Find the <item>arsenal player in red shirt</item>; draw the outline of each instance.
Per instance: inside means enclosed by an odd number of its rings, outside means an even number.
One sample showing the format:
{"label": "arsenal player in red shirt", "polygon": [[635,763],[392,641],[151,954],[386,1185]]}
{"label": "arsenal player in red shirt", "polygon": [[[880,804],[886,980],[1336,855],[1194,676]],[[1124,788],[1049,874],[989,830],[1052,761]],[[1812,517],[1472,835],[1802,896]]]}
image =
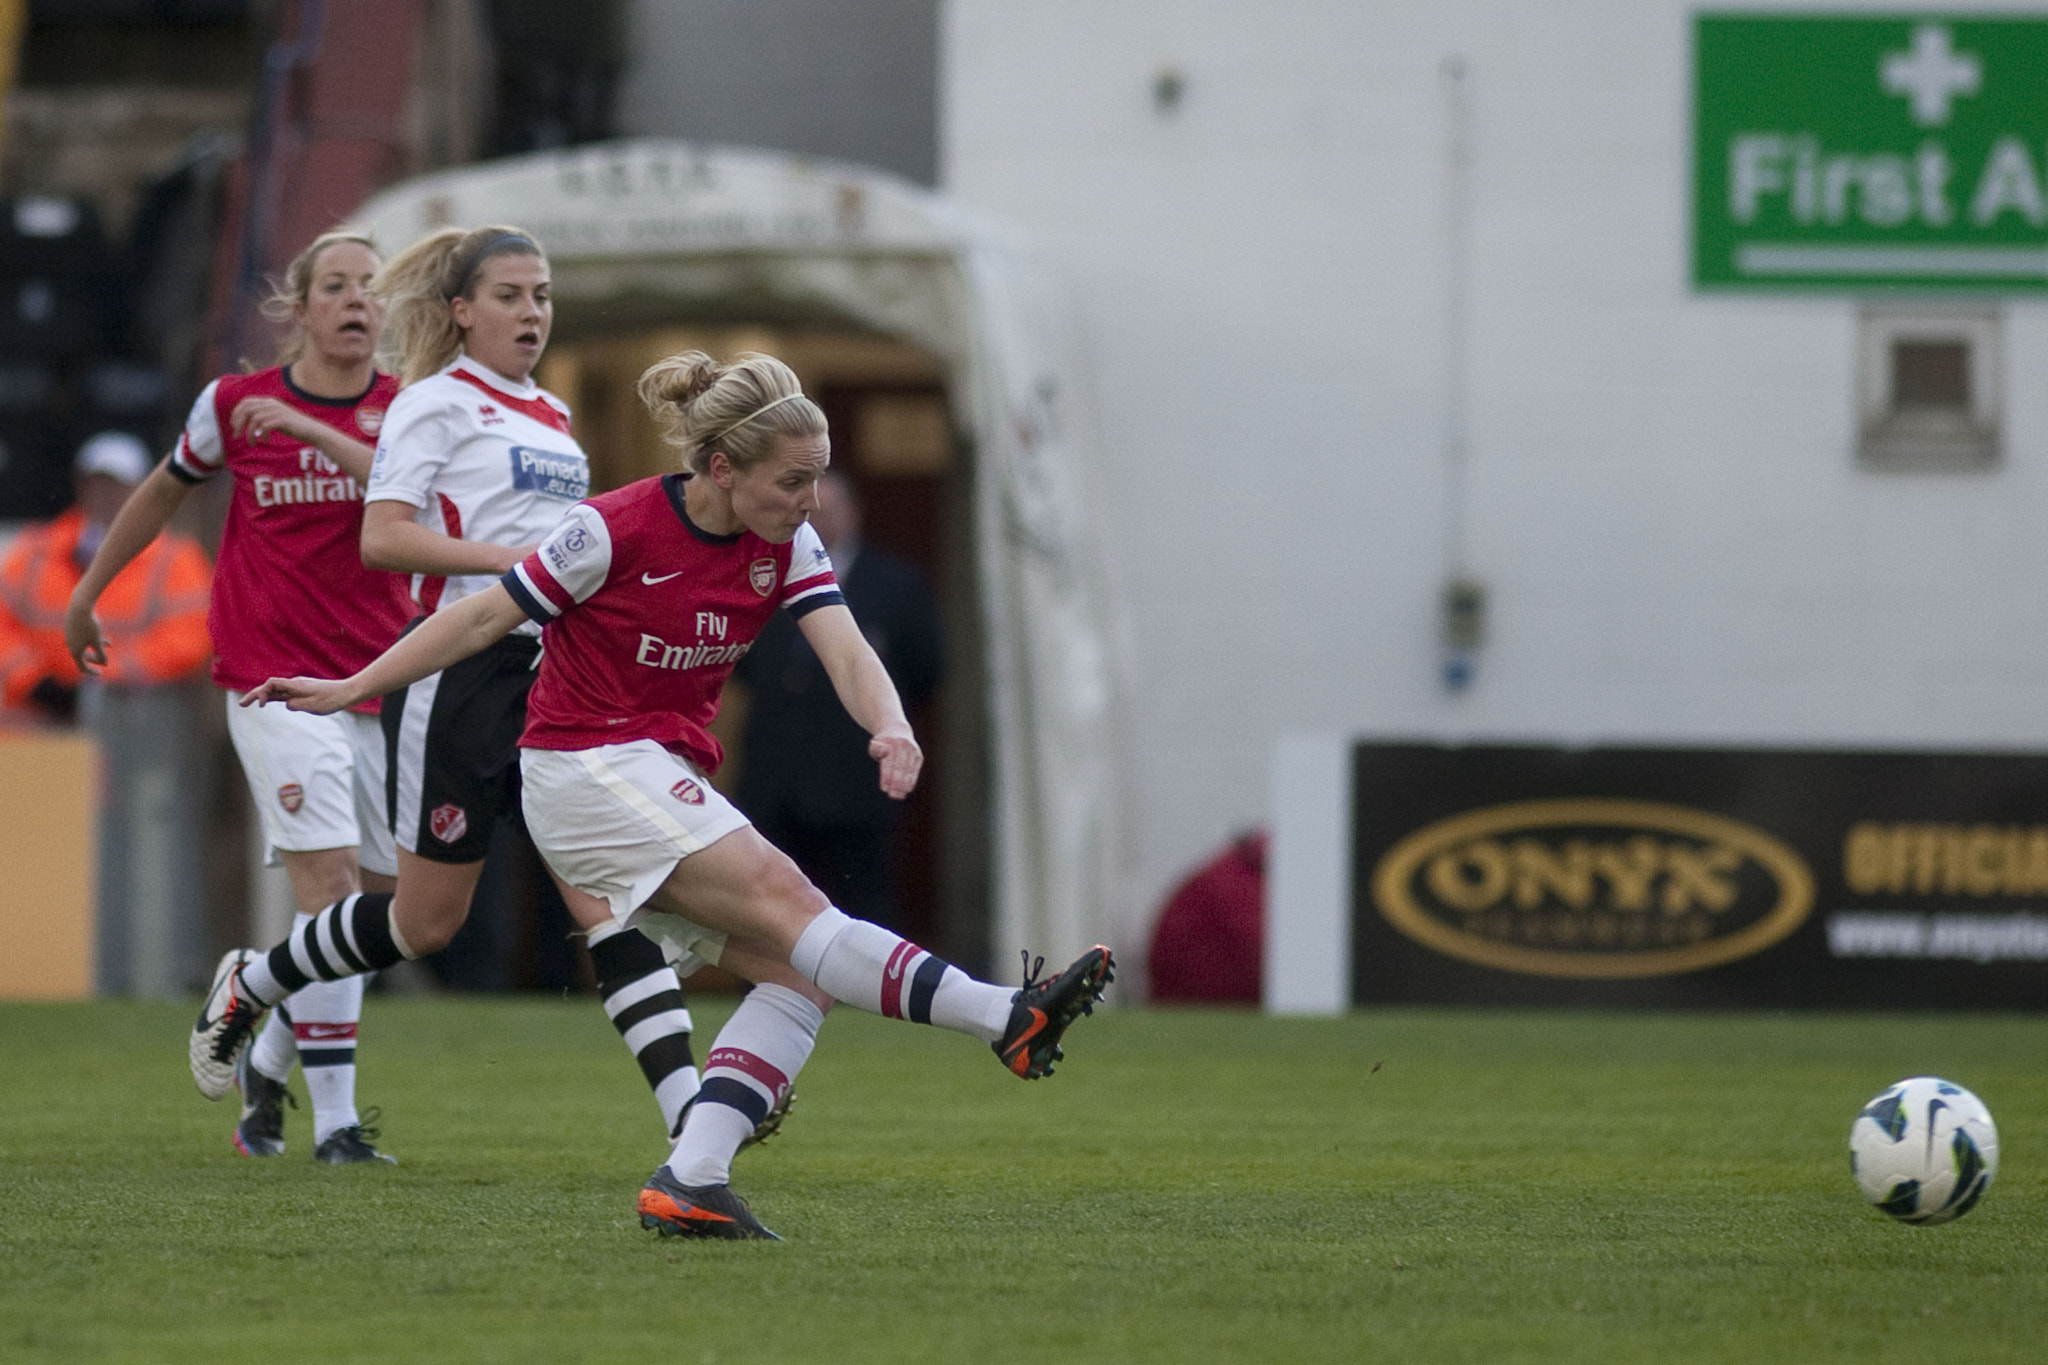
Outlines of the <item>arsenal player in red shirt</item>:
{"label": "arsenal player in red shirt", "polygon": [[[368,237],[339,230],[320,237],[292,262],[265,310],[294,326],[278,364],[255,373],[226,375],[205,386],[177,446],[123,507],[74,594],[66,620],[66,640],[82,669],[94,670],[108,658],[93,606],[109,581],[161,532],[192,487],[226,470],[234,485],[214,576],[208,622],[215,655],[212,678],[227,692],[229,728],[272,854],[287,870],[302,924],[325,906],[365,887],[389,889],[396,866],[384,795],[385,749],[374,695],[328,717],[238,707],[241,695],[281,670],[360,668],[395,640],[411,613],[403,578],[363,566],[358,547],[372,446],[398,385],[373,365],[384,314],[367,288],[381,261]],[[296,1057],[313,1101],[315,1156],[336,1165],[383,1160],[355,1107],[355,1057],[362,982],[315,982],[294,993],[235,1073],[245,1105],[233,1139],[238,1151],[259,1156],[282,1154],[285,1083]]]}

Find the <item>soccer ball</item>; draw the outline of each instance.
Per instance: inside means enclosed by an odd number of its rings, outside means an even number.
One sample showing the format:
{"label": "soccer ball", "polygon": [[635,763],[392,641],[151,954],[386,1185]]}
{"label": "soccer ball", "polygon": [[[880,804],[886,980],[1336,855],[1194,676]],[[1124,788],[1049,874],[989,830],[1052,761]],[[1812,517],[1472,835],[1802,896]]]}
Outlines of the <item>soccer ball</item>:
{"label": "soccer ball", "polygon": [[1991,1115],[1974,1093],[1937,1077],[1916,1077],[1897,1082],[1874,1098],[1856,1117],[1850,1133],[1851,1170],[1864,1197],[1883,1212],[1900,1221],[1921,1224],[1943,1223],[1960,1217],[1974,1207],[1995,1176],[1998,1160],[1997,1132]]}

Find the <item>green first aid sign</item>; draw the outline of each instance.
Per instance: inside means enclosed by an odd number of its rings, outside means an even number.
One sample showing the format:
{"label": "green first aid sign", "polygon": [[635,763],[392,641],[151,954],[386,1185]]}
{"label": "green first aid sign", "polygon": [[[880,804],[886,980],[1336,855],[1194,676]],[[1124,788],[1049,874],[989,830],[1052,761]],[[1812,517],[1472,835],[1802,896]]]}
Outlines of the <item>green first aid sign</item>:
{"label": "green first aid sign", "polygon": [[1898,287],[2048,291],[2048,18],[1787,16],[1698,14],[1695,39],[1694,285],[1708,289],[1866,289]]}

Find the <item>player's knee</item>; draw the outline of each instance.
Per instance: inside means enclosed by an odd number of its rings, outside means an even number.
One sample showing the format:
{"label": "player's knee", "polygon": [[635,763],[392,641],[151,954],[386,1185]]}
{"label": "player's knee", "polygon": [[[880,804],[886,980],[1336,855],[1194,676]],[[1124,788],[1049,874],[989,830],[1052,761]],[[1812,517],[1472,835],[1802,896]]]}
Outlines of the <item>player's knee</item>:
{"label": "player's knee", "polygon": [[327,849],[310,851],[290,851],[283,853],[281,859],[291,883],[297,908],[303,914],[314,914],[356,892],[360,888],[354,849]]}
{"label": "player's knee", "polygon": [[402,896],[394,904],[393,919],[400,938],[412,957],[421,957],[444,949],[466,921],[468,906],[466,899],[458,904],[423,899],[410,901]]}
{"label": "player's knee", "polygon": [[830,906],[829,900],[792,861],[784,857],[762,880],[759,886],[759,896],[764,905],[772,905],[780,915],[794,915],[806,922]]}
{"label": "player's knee", "polygon": [[828,899],[787,857],[778,857],[763,868],[752,888],[753,911],[755,920],[771,928],[771,936],[786,948],[791,946],[815,917],[831,905]]}

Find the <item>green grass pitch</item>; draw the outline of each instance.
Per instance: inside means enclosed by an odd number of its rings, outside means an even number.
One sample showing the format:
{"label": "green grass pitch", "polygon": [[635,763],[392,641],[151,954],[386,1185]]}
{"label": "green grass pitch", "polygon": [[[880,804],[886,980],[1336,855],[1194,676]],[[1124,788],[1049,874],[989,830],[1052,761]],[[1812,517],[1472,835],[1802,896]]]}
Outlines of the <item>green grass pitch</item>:
{"label": "green grass pitch", "polygon": [[[0,1006],[0,1361],[556,1362],[1017,1361],[1768,1362],[2041,1360],[2048,1332],[2048,1018],[1367,1011],[1336,1021],[1277,1021],[1231,1012],[1110,1011],[1077,1025],[1058,1076],[1026,1086],[968,1039],[840,1011],[828,1023],[783,1137],[739,1160],[735,1181],[785,1245],[663,1242],[637,1228],[632,1197],[666,1149],[642,1082],[593,1000],[371,1000],[360,1092],[379,1106],[398,1169],[325,1169],[310,1162],[305,1111],[291,1115],[289,1156],[256,1162],[231,1151],[232,1102],[202,1102],[185,1075],[185,1005]],[[1899,1227],[1861,1203],[1847,1173],[1845,1134],[1859,1105],[1895,1078],[1944,1073],[1982,1094],[2001,1126],[2002,1172],[1978,1210],[1946,1228]],[[706,1039],[731,1002],[702,1000],[696,1013]]]}

